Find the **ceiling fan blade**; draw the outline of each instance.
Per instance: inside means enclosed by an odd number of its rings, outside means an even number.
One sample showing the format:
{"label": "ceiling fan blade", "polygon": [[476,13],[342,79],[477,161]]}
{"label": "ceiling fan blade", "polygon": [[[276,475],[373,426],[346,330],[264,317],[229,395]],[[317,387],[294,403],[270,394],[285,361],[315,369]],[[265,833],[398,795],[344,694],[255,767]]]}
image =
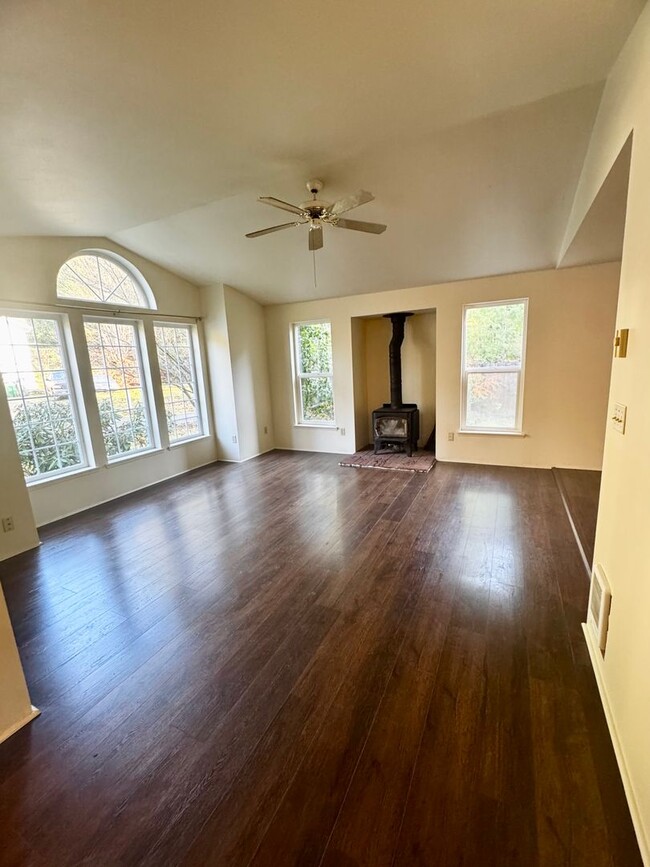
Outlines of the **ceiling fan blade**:
{"label": "ceiling fan blade", "polygon": [[309,250],[314,251],[323,248],[323,233],[322,226],[319,225],[315,227],[310,227],[309,234]]}
{"label": "ceiling fan blade", "polygon": [[337,227],[376,234],[381,234],[386,230],[387,226],[382,224],[344,219],[339,219],[331,224]]}
{"label": "ceiling fan blade", "polygon": [[253,238],[257,237],[295,226],[300,225],[300,222],[291,222],[282,224],[268,228],[251,232],[246,234],[245,237],[249,238]]}
{"label": "ceiling fan blade", "polygon": [[359,190],[354,194],[339,200],[333,204],[329,210],[330,214],[337,215],[346,212],[361,205],[374,200],[374,196],[369,192],[363,190]]}
{"label": "ceiling fan blade", "polygon": [[259,202],[267,204],[277,208],[303,216],[305,215],[305,211],[299,207],[289,203],[285,202],[274,197],[263,196],[258,198]]}

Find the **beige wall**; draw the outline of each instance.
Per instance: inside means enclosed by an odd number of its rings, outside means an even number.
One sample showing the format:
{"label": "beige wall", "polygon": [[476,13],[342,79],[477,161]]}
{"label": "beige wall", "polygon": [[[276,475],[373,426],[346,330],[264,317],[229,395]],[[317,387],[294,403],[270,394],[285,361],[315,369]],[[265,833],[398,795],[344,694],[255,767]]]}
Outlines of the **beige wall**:
{"label": "beige wall", "polygon": [[[402,348],[402,386],[404,402],[417,403],[420,411],[420,444],[425,445],[435,424],[436,323],[436,314],[430,311],[408,317],[405,328],[405,336]],[[383,317],[362,320],[365,330],[366,368],[366,412],[361,423],[365,424],[367,444],[372,442],[373,434],[370,412],[390,400],[390,386],[388,353],[391,336],[391,322]],[[355,387],[355,404],[360,394]]]}
{"label": "beige wall", "polygon": [[[147,261],[102,238],[15,238],[0,240],[0,308],[53,310],[66,313],[70,324],[70,336],[78,347],[83,345],[82,311],[74,308],[64,309],[56,305],[56,277],[58,269],[67,258],[81,249],[102,248],[117,252],[132,262],[141,272],[153,290],[158,306],[157,313],[193,319],[201,313],[199,289]],[[161,442],[159,450],[106,467],[105,455],[97,453],[95,468],[72,477],[50,480],[30,486],[28,490],[35,519],[38,526],[173,476],[217,459],[215,437],[211,434],[205,438],[169,448],[167,442]],[[81,386],[90,397],[87,401],[89,428],[95,430],[95,442],[101,442],[98,418],[93,410],[92,379],[85,352],[76,352],[79,363],[79,377]],[[0,415],[0,443],[13,440],[13,430],[7,416]],[[153,316],[145,316],[147,324],[148,348],[152,368],[157,365],[152,337]],[[20,499],[15,488],[10,496],[18,503]]]}
{"label": "beige wall", "polygon": [[36,712],[32,708],[21,665],[3,594],[0,587],[0,743],[35,716]]}
{"label": "beige wall", "polygon": [[576,196],[566,244],[570,242],[632,130],[633,139],[617,326],[630,328],[628,358],[613,360],[610,401],[627,404],[627,427],[623,437],[609,426],[606,437],[601,498],[594,560],[602,565],[612,587],[612,605],[606,657],[593,656],[621,765],[646,864],[650,864],[650,600],[650,168],[650,7],[645,8],[608,81]]}
{"label": "beige wall", "polygon": [[[403,290],[270,307],[266,308],[276,447],[343,453],[354,452],[357,442],[355,427],[362,423],[355,415],[351,320],[355,317],[373,316],[397,310],[436,311],[435,407],[437,430],[437,454],[440,460],[523,466],[597,468],[601,466],[613,332],[619,274],[617,263],[581,268],[532,272]],[[460,357],[462,304],[508,298],[529,297],[529,324],[524,409],[524,437],[458,434],[460,415]],[[336,422],[339,430],[295,426],[292,393],[289,335],[291,322],[324,317],[332,320]],[[448,432],[456,434],[453,442],[447,441]]]}
{"label": "beige wall", "polygon": [[215,415],[219,460],[241,462],[271,449],[274,445],[264,313],[261,305],[231,287],[215,284],[200,291],[211,383],[212,401]]}
{"label": "beige wall", "polygon": [[229,338],[226,307],[225,288],[221,283],[201,289],[201,303],[203,314],[203,322],[210,375],[212,405],[214,413],[219,459],[227,461],[240,461],[240,454]]}
{"label": "beige wall", "polygon": [[264,312],[259,303],[226,285],[225,290],[225,301],[230,355],[239,447],[239,460],[246,460],[273,448],[273,433]]}
{"label": "beige wall", "polygon": [[367,349],[367,325],[368,321],[360,318],[352,318],[351,323],[352,365],[353,383],[355,436],[354,443],[357,450],[361,449],[371,441],[371,436],[368,426],[369,409],[368,396]]}
{"label": "beige wall", "polygon": [[0,518],[13,517],[15,529],[9,532],[3,532],[0,525],[0,561],[37,546],[39,542],[30,501],[24,479],[4,388],[0,386]]}

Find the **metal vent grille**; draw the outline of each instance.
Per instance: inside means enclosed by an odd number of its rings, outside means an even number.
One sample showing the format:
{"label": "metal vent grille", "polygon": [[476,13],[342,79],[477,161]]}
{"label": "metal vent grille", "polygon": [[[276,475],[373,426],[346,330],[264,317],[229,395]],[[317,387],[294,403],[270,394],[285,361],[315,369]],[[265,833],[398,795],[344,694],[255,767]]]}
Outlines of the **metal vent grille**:
{"label": "metal vent grille", "polygon": [[591,579],[587,621],[590,630],[598,645],[601,652],[604,656],[607,638],[611,600],[611,592],[604,571],[598,563],[594,568]]}

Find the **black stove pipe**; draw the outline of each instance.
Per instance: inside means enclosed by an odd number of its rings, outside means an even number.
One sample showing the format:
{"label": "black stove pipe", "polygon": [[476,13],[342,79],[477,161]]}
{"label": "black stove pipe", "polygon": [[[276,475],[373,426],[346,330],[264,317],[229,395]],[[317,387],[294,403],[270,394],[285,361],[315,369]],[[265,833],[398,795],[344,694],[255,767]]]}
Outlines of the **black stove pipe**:
{"label": "black stove pipe", "polygon": [[390,407],[394,409],[403,407],[402,393],[401,347],[404,339],[404,330],[406,318],[414,314],[407,312],[399,312],[401,313],[385,314],[385,318],[390,318],[392,325],[392,336],[389,347],[390,390],[391,392]]}

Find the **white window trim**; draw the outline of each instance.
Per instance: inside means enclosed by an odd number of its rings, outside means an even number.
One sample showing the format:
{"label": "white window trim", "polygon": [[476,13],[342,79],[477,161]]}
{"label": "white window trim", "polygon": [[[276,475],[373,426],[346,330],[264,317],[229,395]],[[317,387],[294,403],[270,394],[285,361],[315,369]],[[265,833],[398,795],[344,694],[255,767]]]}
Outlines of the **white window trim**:
{"label": "white window trim", "polygon": [[[523,411],[527,342],[528,308],[529,298],[513,298],[503,300],[479,302],[464,304],[462,310],[461,370],[461,413],[459,433],[468,433],[506,435],[523,435]],[[476,367],[465,368],[466,352],[466,314],[469,309],[477,308],[514,305],[515,304],[524,304],[524,313],[521,366],[517,367],[510,366]],[[495,427],[481,427],[468,425],[466,420],[467,402],[467,382],[469,373],[498,373],[501,372],[518,373],[517,386],[517,412],[515,425],[511,428]]]}
{"label": "white window trim", "polygon": [[[153,327],[170,327],[183,328],[189,331],[193,364],[193,382],[198,404],[197,410],[201,425],[201,431],[196,434],[172,441],[169,437],[169,430],[167,430],[168,448],[172,448],[209,436],[209,427],[204,375],[203,376],[201,349],[198,332],[198,327],[194,323],[187,322],[164,320],[153,320]],[[163,403],[164,415],[166,424],[166,412],[163,395]],[[160,375],[160,382],[162,387],[162,375]]]}
{"label": "white window trim", "polygon": [[[299,321],[291,323],[290,342],[294,399],[295,426],[322,429],[336,429],[336,405],[334,400],[333,373],[334,364],[333,359],[333,332],[331,320],[326,318]],[[299,355],[300,347],[297,331],[300,326],[314,324],[329,324],[332,343],[332,374],[306,374],[300,373]],[[319,379],[328,377],[332,386],[334,420],[321,422],[304,419],[302,399],[302,390],[300,386],[302,379]]]}
{"label": "white window trim", "polygon": [[[107,315],[83,316],[83,322],[97,322],[101,323],[110,322],[118,324],[127,324],[135,326],[136,338],[136,349],[143,382],[143,391],[146,395],[145,410],[151,436],[151,443],[149,447],[118,454],[110,457],[106,455],[107,467],[123,461],[132,459],[158,451],[162,450],[158,420],[157,406],[155,401],[150,364],[148,356],[144,331],[144,324],[141,318],[133,317],[119,317]],[[93,392],[96,407],[98,411],[97,393],[93,383]]]}
{"label": "white window trim", "polygon": [[[31,309],[27,310],[14,307],[0,308],[0,316],[35,319],[52,319],[56,321],[65,368],[68,378],[71,407],[80,450],[81,463],[69,468],[60,469],[25,478],[25,483],[29,487],[66,478],[95,468],[92,445],[90,441],[83,397],[80,385],[74,350],[71,341],[68,317],[64,314],[53,311]],[[84,409],[83,415],[79,407]],[[0,388],[4,386],[0,381]]]}
{"label": "white window trim", "polygon": [[[58,304],[64,305],[68,302],[86,309],[113,312],[120,311],[128,314],[142,311],[157,312],[156,300],[153,292],[147,281],[137,267],[124,257],[112,251],[99,248],[88,248],[76,252],[66,258],[59,269],[55,286],[55,296]],[[98,257],[114,263],[126,271],[136,284],[147,300],[147,305],[114,304],[97,300],[97,301],[66,296],[58,296],[58,275],[61,269],[72,260],[85,255]]]}

